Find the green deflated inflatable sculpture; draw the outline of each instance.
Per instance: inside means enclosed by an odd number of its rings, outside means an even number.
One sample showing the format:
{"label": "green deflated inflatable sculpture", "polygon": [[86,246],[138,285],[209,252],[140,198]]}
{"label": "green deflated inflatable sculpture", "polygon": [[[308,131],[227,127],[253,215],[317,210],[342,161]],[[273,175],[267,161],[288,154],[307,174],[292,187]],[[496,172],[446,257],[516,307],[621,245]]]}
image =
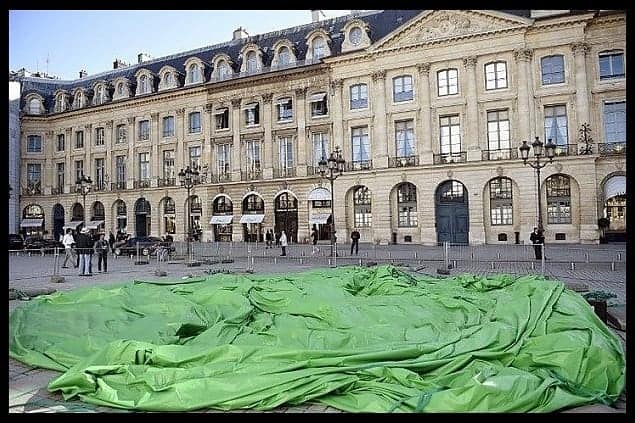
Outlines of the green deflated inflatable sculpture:
{"label": "green deflated inflatable sculpture", "polygon": [[449,278],[413,277],[389,265],[372,268],[347,267],[284,275],[216,275],[205,278],[166,282],[135,281],[124,285],[88,288],[40,297],[15,310],[10,317],[10,356],[27,364],[64,372],[49,383],[48,390],[61,392],[65,399],[77,397],[88,403],[132,410],[179,411],[213,408],[222,410],[245,409],[269,410],[279,406],[315,402],[351,412],[467,412],[549,412],[590,403],[612,404],[624,389],[625,363],[623,348],[616,336],[597,318],[589,304],[579,295],[564,288],[562,283],[533,276],[513,277],[506,274],[488,278],[465,275]]}

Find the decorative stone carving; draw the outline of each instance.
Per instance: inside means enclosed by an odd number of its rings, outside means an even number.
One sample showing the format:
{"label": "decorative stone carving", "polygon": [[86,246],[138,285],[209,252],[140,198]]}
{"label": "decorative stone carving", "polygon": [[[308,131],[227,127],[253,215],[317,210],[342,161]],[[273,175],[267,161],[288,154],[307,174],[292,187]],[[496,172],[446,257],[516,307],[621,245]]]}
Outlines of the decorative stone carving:
{"label": "decorative stone carving", "polygon": [[54,131],[46,131],[46,135],[48,138],[52,138],[54,135]]}
{"label": "decorative stone carving", "polygon": [[280,187],[281,190],[285,190],[290,188],[288,188],[289,186],[287,181],[283,181]]}
{"label": "decorative stone carving", "polygon": [[590,49],[589,45],[583,42],[577,42],[571,44],[571,48],[574,54],[574,55],[583,54],[581,55],[586,55],[590,50]]}
{"label": "decorative stone carving", "polygon": [[255,191],[255,185],[252,183],[251,183],[248,188],[248,192],[251,191]]}
{"label": "decorative stone carving", "polygon": [[469,56],[463,59],[463,63],[465,68],[474,68],[476,65],[477,61],[477,57],[475,56]]}
{"label": "decorative stone carving", "polygon": [[273,95],[272,93],[267,93],[262,95],[263,101],[265,103],[270,103],[272,101]]}
{"label": "decorative stone carving", "polygon": [[113,121],[111,120],[112,121],[108,121],[106,122],[106,126],[108,129],[112,129],[113,125]]}
{"label": "decorative stone carving", "polygon": [[430,67],[430,63],[421,63],[416,66],[417,68],[417,69],[421,75],[428,75],[429,73]]}
{"label": "decorative stone carving", "polygon": [[297,98],[301,98],[305,96],[306,92],[306,88],[302,87],[304,88],[296,88],[295,90],[295,94]]}
{"label": "decorative stone carving", "polygon": [[514,51],[514,56],[516,61],[529,61],[531,60],[533,55],[533,51],[532,49],[522,48],[523,49],[518,49]]}
{"label": "decorative stone carving", "polygon": [[133,117],[129,117],[127,120],[129,125],[133,125],[135,121],[135,118]]}
{"label": "decorative stone carving", "polygon": [[448,179],[452,179],[453,177],[453,172],[452,170],[448,170],[447,173],[447,175]]}
{"label": "decorative stone carving", "polygon": [[220,193],[224,193],[225,189],[223,185],[220,185],[218,188],[218,192]]}
{"label": "decorative stone carving", "polygon": [[334,79],[336,80],[332,80],[330,84],[332,91],[335,91],[341,89],[343,85],[343,79]]}
{"label": "decorative stone carving", "polygon": [[402,182],[407,182],[407,174],[404,172],[401,173],[401,178]]}
{"label": "decorative stone carving", "polygon": [[361,178],[358,176],[357,176],[355,181],[355,185],[358,185],[356,186],[362,185],[361,182]]}
{"label": "decorative stone carving", "polygon": [[157,121],[159,116],[159,113],[158,112],[155,112],[151,113],[151,118],[153,121]]}
{"label": "decorative stone carving", "polygon": [[180,109],[176,109],[176,112],[177,116],[182,117],[185,113],[185,108],[178,108]]}
{"label": "decorative stone carving", "polygon": [[210,112],[213,110],[213,104],[211,103],[209,103],[205,105],[205,111],[209,113]]}
{"label": "decorative stone carving", "polygon": [[384,70],[381,70],[377,71],[372,74],[372,78],[373,82],[382,81],[384,80],[386,75],[386,71]]}
{"label": "decorative stone carving", "polygon": [[92,124],[86,124],[85,127],[86,130],[90,131],[92,128]]}
{"label": "decorative stone carving", "polygon": [[504,168],[502,166],[498,166],[496,169],[496,174],[500,177],[502,177],[504,174]]}
{"label": "decorative stone carving", "polygon": [[556,163],[555,166],[555,168],[557,172],[558,173],[562,172],[563,168],[562,164],[560,163]]}
{"label": "decorative stone carving", "polygon": [[239,108],[241,103],[241,99],[232,99],[231,102],[232,107],[235,108]]}

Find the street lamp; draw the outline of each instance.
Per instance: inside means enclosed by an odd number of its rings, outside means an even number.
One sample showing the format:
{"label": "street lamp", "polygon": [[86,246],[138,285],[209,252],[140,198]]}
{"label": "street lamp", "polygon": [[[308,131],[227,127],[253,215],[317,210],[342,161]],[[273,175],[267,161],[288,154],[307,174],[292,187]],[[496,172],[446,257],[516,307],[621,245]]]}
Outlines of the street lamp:
{"label": "street lamp", "polygon": [[[534,158],[533,162],[528,162],[530,148],[525,140],[519,148],[524,165],[530,164],[529,165],[536,170],[538,191],[538,226],[539,230],[543,230],[541,207],[540,178],[540,170],[548,164],[553,162],[553,160],[555,153],[555,146],[550,138],[545,146],[536,136],[535,140],[532,144]],[[541,162],[541,158],[545,157],[544,160],[548,159],[548,161]]]}
{"label": "street lamp", "polygon": [[86,176],[82,173],[79,178],[76,182],[76,188],[77,192],[81,194],[83,198],[83,213],[84,227],[88,226],[87,225],[86,218],[86,208],[85,199],[87,195],[91,190],[92,186],[92,182],[91,178]]}
{"label": "street lamp", "polygon": [[334,182],[344,171],[345,160],[343,158],[339,146],[336,146],[334,151],[329,156],[328,161],[323,157],[318,164],[320,173],[322,178],[326,178],[330,181],[331,193],[331,198],[332,220],[330,231],[331,249],[331,256],[335,256],[335,251],[334,247],[335,241],[335,222],[334,189]]}
{"label": "street lamp", "polygon": [[198,167],[195,163],[192,168],[188,165],[185,170],[183,169],[178,173],[180,184],[187,189],[187,219],[188,223],[187,242],[187,249],[188,261],[187,265],[191,266],[195,265],[191,259],[190,255],[191,251],[191,240],[192,236],[191,219],[191,205],[190,190],[196,185],[200,183]]}

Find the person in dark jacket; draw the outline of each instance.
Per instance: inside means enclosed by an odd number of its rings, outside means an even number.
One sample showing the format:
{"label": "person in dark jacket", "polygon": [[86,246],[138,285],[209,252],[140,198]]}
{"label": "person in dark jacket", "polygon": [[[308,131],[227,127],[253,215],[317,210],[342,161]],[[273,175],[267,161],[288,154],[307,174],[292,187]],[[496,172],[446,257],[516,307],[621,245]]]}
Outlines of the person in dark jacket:
{"label": "person in dark jacket", "polygon": [[281,235],[280,233],[275,233],[275,246],[278,247],[281,245],[280,241]]}
{"label": "person in dark jacket", "polygon": [[316,225],[314,223],[312,230],[311,236],[312,240],[312,255],[314,255],[319,252],[319,248],[317,246],[319,235]]}
{"label": "person in dark jacket", "polygon": [[112,232],[111,230],[109,234],[109,238],[108,243],[111,251],[114,255],[114,245],[116,241],[115,237]]}
{"label": "person in dark jacket", "polygon": [[268,229],[265,236],[266,244],[266,249],[272,248],[273,238],[273,234],[271,229]]}
{"label": "person in dark jacket", "polygon": [[358,229],[354,229],[351,234],[351,240],[352,240],[350,253],[352,256],[353,252],[353,249],[355,249],[355,254],[358,255],[359,244],[360,234],[357,230]]}
{"label": "person in dark jacket", "polygon": [[91,257],[91,253],[93,249],[93,241],[91,237],[87,228],[83,228],[80,233],[77,237],[77,241],[76,243],[78,251],[80,255],[80,276],[92,276],[91,269],[91,262],[90,264]]}
{"label": "person in dark jacket", "polygon": [[107,241],[105,239],[105,234],[100,234],[100,238],[95,244],[95,250],[97,254],[98,260],[98,271],[101,272],[102,266],[102,261],[103,263],[104,273],[107,273],[107,258],[109,246]]}
{"label": "person in dark jacket", "polygon": [[545,238],[542,230],[535,226],[534,229],[530,236],[531,243],[534,244],[535,260],[541,260],[543,251]]}

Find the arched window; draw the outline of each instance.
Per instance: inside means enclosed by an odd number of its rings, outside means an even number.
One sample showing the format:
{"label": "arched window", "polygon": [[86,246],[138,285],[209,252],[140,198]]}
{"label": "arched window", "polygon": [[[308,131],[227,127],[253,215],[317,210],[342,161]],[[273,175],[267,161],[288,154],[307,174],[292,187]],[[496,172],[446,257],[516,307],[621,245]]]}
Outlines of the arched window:
{"label": "arched window", "polygon": [[29,101],[29,114],[40,114],[40,100],[36,98],[34,98]]}
{"label": "arched window", "polygon": [[166,72],[164,78],[164,85],[167,87],[172,87],[173,83],[173,77],[171,72]]}
{"label": "arched window", "polygon": [[140,198],[136,201],[135,206],[135,214],[145,214],[150,215],[151,211],[151,207],[149,202],[144,198]]}
{"label": "arched window", "polygon": [[167,196],[164,200],[164,214],[175,214],[175,203],[173,199]]}
{"label": "arched window", "polygon": [[284,46],[283,46],[279,49],[278,56],[278,65],[281,66],[285,66],[289,64],[290,60],[290,52],[288,47]]}
{"label": "arched window", "polygon": [[229,198],[224,196],[221,196],[214,200],[213,207],[213,214],[233,214],[233,206],[232,202]]}
{"label": "arched window", "polygon": [[27,206],[26,206],[23,211],[23,218],[43,218],[44,216],[43,208],[40,206],[36,204],[32,204]]}
{"label": "arched window", "polygon": [[148,92],[148,79],[146,75],[142,75],[139,80],[139,93],[142,94]]}
{"label": "arched window", "polygon": [[72,212],[72,219],[70,220],[76,221],[80,221],[84,219],[84,212],[83,207],[80,203],[76,203],[73,205]]}
{"label": "arched window", "polygon": [[354,221],[354,225],[356,228],[363,227],[371,227],[372,223],[371,202],[371,194],[367,187],[361,186],[356,189],[353,195]]}
{"label": "arched window", "polygon": [[123,90],[124,86],[123,82],[120,82],[117,86],[117,94],[119,95],[123,95]]}
{"label": "arched window", "polygon": [[417,209],[416,186],[411,183],[403,183],[398,188],[397,194],[398,212],[398,227],[414,227],[418,226]]}
{"label": "arched window", "polygon": [[489,183],[490,199],[490,216],[492,225],[513,225],[513,206],[512,181],[508,178],[500,177],[491,180]]}
{"label": "arched window", "polygon": [[289,193],[285,192],[277,197],[275,201],[275,207],[276,211],[280,211],[295,210],[298,208],[298,203],[297,199],[293,195],[289,195]]}
{"label": "arched window", "polygon": [[127,212],[126,203],[119,199],[116,203],[116,223],[117,231],[124,232],[126,228],[127,224]]}
{"label": "arched window", "polygon": [[93,204],[92,211],[92,216],[93,220],[104,220],[105,218],[105,212],[103,204],[98,201]]}
{"label": "arched window", "polygon": [[312,45],[312,56],[314,60],[318,60],[326,55],[326,44],[324,38],[320,36],[314,38]]}
{"label": "arched window", "polygon": [[201,77],[199,66],[196,64],[191,64],[189,68],[189,82],[192,83],[196,83],[200,82],[202,78]]}
{"label": "arched window", "polygon": [[546,179],[547,215],[549,224],[568,224],[572,223],[571,214],[571,199],[570,178],[565,175],[553,175]]}
{"label": "arched window", "polygon": [[246,68],[247,72],[255,72],[257,69],[257,57],[255,51],[251,51],[247,53],[246,60]]}
{"label": "arched window", "polygon": [[230,69],[228,63],[224,60],[222,60],[218,62],[218,77],[219,79],[223,79],[229,76],[230,74]]}
{"label": "arched window", "polygon": [[74,108],[81,108],[82,106],[82,93],[80,92],[78,92],[75,97],[74,104]]}
{"label": "arched window", "polygon": [[60,112],[64,111],[65,105],[64,96],[63,94],[59,94],[56,99],[55,106],[55,112]]}
{"label": "arched window", "polygon": [[262,214],[264,213],[264,203],[261,197],[255,194],[251,194],[243,200],[243,213],[247,213]]}

